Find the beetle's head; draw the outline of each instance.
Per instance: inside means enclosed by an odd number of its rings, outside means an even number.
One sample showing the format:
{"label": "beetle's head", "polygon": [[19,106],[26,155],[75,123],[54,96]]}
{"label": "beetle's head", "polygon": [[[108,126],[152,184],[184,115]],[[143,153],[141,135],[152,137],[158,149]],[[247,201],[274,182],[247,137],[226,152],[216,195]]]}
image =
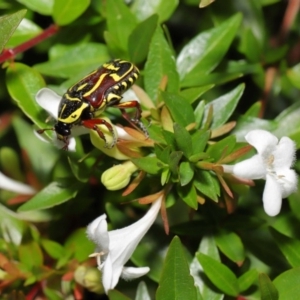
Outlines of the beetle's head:
{"label": "beetle's head", "polygon": [[71,134],[71,126],[72,125],[61,122],[57,122],[54,127],[55,133],[56,131],[57,137],[58,139],[66,142]]}

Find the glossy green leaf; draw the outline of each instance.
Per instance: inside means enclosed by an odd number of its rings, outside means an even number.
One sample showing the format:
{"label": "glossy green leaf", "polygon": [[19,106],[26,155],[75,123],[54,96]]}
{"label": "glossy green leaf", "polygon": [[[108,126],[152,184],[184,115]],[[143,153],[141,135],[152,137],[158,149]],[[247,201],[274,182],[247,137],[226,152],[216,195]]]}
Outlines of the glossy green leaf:
{"label": "glossy green leaf", "polygon": [[262,50],[261,45],[257,39],[256,38],[251,27],[247,28],[246,27],[241,36],[241,41],[239,49],[250,61],[254,62],[258,62],[260,59],[262,54]]}
{"label": "glossy green leaf", "polygon": [[220,160],[221,158],[230,154],[233,150],[236,144],[236,140],[235,136],[231,135],[216,143],[209,147],[207,151],[207,154],[216,161]]}
{"label": "glossy green leaf", "polygon": [[44,118],[41,118],[41,114],[42,110],[35,100],[35,96],[38,91],[45,86],[45,82],[41,76],[37,71],[30,67],[20,63],[16,63],[8,67],[6,75],[6,81],[7,87],[11,97],[15,100],[17,104],[22,110],[34,123],[40,127],[42,127],[45,125],[44,121],[46,118],[46,113],[44,113]]}
{"label": "glossy green leaf", "polygon": [[300,86],[300,63],[298,63],[291,68],[287,70],[287,74],[286,74],[288,78],[294,87],[298,88],[299,90]]}
{"label": "glossy green leaf", "polygon": [[226,294],[230,296],[236,296],[239,294],[239,290],[238,281],[235,275],[228,267],[212,258],[209,256],[202,253],[197,253],[196,256],[200,263],[203,268],[206,275],[210,280],[213,284]]}
{"label": "glossy green leaf", "polygon": [[177,192],[181,199],[188,205],[192,208],[196,210],[198,208],[197,195],[196,190],[193,184],[187,184],[189,185],[181,186],[177,186]]}
{"label": "glossy green leaf", "polygon": [[20,158],[19,153],[12,148],[4,146],[0,148],[0,160],[1,170],[4,174],[8,174],[14,179],[21,182],[25,180],[25,177],[21,168],[20,163]]}
{"label": "glossy green leaf", "polygon": [[178,237],[174,237],[169,247],[165,260],[161,277],[159,282],[159,286],[156,292],[156,300],[169,300],[182,299],[197,300],[197,296],[196,289],[194,285],[194,281],[190,273],[188,264],[179,238]]}
{"label": "glossy green leaf", "polygon": [[25,8],[13,14],[0,17],[0,53],[2,52],[6,44],[18,26],[22,19],[26,13],[26,12]]}
{"label": "glossy green leaf", "polygon": [[[206,116],[211,105],[213,108],[213,121],[211,127],[213,129],[217,128],[221,126],[226,123],[231,116],[235,110],[238,103],[240,99],[243,94],[245,86],[244,84],[241,84],[229,92],[216,99],[209,103],[205,106],[205,114]],[[206,119],[204,116],[204,120]]]}
{"label": "glossy green leaf", "polygon": [[130,300],[130,298],[120,292],[116,290],[109,290],[108,294],[109,298],[109,300]]}
{"label": "glossy green leaf", "polygon": [[154,14],[158,14],[159,18],[159,22],[162,22],[168,19],[172,14],[176,8],[180,1],[176,0],[170,0],[166,1],[162,0],[155,0],[150,2],[150,1],[146,3],[142,0],[135,0],[131,8],[132,11],[135,15],[138,20],[142,21]]}
{"label": "glossy green leaf", "polygon": [[16,0],[21,3],[28,8],[33,11],[43,15],[51,15],[53,7],[54,1],[55,0],[40,1],[42,0]]}
{"label": "glossy green leaf", "polygon": [[175,139],[178,149],[184,153],[185,157],[189,158],[193,153],[193,150],[191,146],[192,144],[192,139],[188,131],[182,126],[176,123],[175,122],[173,126],[174,128],[174,135]]}
{"label": "glossy green leaf", "polygon": [[243,275],[238,278],[239,288],[240,288],[240,292],[243,292],[250,288],[251,285],[255,283],[258,279],[258,271],[255,269],[251,269],[243,274]]}
{"label": "glossy green leaf", "polygon": [[298,295],[300,295],[300,268],[298,267],[299,268],[294,268],[289,270],[282,273],[277,277],[274,279],[273,283],[278,291],[279,293],[279,299],[282,300],[286,300],[297,299]]}
{"label": "glossy green leaf", "polygon": [[193,155],[196,155],[200,153],[204,152],[205,149],[207,145],[207,143],[210,137],[210,131],[201,130],[197,130],[192,136],[192,143]]}
{"label": "glossy green leaf", "polygon": [[176,70],[176,66],[173,53],[164,36],[162,29],[158,26],[152,38],[148,55],[144,70],[145,88],[146,91],[152,100],[152,101],[156,102],[158,95],[160,87],[161,82],[164,76],[167,76],[167,91],[174,92],[178,92],[179,88],[179,78],[178,74]]}
{"label": "glossy green leaf", "polygon": [[292,267],[300,267],[300,251],[299,253],[300,245],[300,241],[296,239],[291,238],[279,232],[273,228],[271,226],[270,231],[277,245],[289,263]]}
{"label": "glossy green leaf", "polygon": [[[190,266],[191,273],[194,277],[195,283],[198,287],[201,293],[203,300],[222,300],[224,297],[224,295],[216,290],[214,286],[207,284],[207,278],[204,272],[202,267],[199,262],[195,256]],[[219,253],[214,240],[212,236],[208,235],[204,235],[199,246],[198,251],[205,254],[210,256],[210,257],[215,259],[216,261],[220,261]],[[194,230],[196,229],[191,229]]]}
{"label": "glossy green leaf", "polygon": [[13,120],[13,127],[17,136],[19,144],[21,148],[27,155],[35,175],[39,179],[40,183],[45,183],[49,180],[52,175],[50,171],[51,171],[54,166],[57,162],[57,160],[59,153],[56,148],[45,142],[40,140],[36,135],[33,130],[32,126],[27,123],[21,118],[16,116]]}
{"label": "glossy green leaf", "polygon": [[158,174],[163,166],[164,165],[160,160],[155,157],[143,157],[141,158],[133,158],[131,159],[134,164],[140,169],[150,174]]}
{"label": "glossy green leaf", "polygon": [[61,258],[64,254],[64,250],[63,246],[58,243],[48,239],[42,239],[41,242],[42,245],[45,250],[52,258],[57,259]]}
{"label": "glossy green leaf", "polygon": [[151,300],[151,298],[148,291],[146,283],[142,281],[143,282],[140,282],[137,288],[137,290],[135,300]]}
{"label": "glossy green leaf", "polygon": [[58,0],[54,0],[53,10],[52,15],[56,24],[62,26],[67,25],[71,23],[83,14],[88,7],[90,3],[90,0],[83,0],[79,1],[75,0],[63,0],[65,1]]}
{"label": "glossy green leaf", "polygon": [[194,178],[193,183],[197,190],[214,201],[217,202],[220,195],[220,188],[219,183],[217,179],[213,174],[206,170],[196,170]]}
{"label": "glossy green leaf", "polygon": [[137,64],[142,62],[146,59],[148,52],[151,40],[157,26],[158,18],[156,14],[151,16],[142,22],[138,24],[136,28],[132,32],[129,36],[128,43],[128,48],[129,56],[131,61]]}
{"label": "glossy green leaf", "polygon": [[174,175],[177,175],[179,170],[179,164],[181,159],[183,155],[184,154],[180,151],[172,151],[169,158],[169,167],[171,171]]}
{"label": "glossy green leaf", "polygon": [[198,71],[204,74],[210,73],[219,63],[227,51],[234,37],[241,22],[242,16],[241,14],[237,14],[221,24],[217,27],[201,33],[190,41],[182,50],[178,56],[177,61],[177,69],[182,81],[188,73],[189,75],[193,72],[197,73]]}
{"label": "glossy green leaf", "polygon": [[29,40],[39,34],[42,30],[40,27],[30,20],[25,18],[20,22],[20,24],[19,25],[11,37],[6,45],[6,47],[11,48],[21,44],[22,43]]}
{"label": "glossy green leaf", "polygon": [[116,40],[118,44],[120,49],[127,50],[129,39],[130,34],[131,34],[137,25],[137,21],[135,17],[130,10],[125,4],[123,0],[107,0],[106,5],[107,23],[108,31]]}
{"label": "glossy green leaf", "polygon": [[109,56],[107,48],[105,45],[98,43],[86,43],[84,44],[75,45],[69,47],[68,51],[52,60],[42,63],[34,65],[34,68],[43,74],[46,75],[63,78],[69,78],[80,72],[86,71],[86,74],[94,69],[98,68],[105,62],[109,60]]}
{"label": "glossy green leaf", "polygon": [[191,105],[187,103],[186,99],[178,95],[179,94],[165,92],[161,92],[161,95],[166,105],[169,110],[174,121],[180,125],[184,127],[194,122],[195,120],[194,114]]}
{"label": "glossy green leaf", "polygon": [[27,242],[23,242],[18,248],[19,256],[20,261],[25,265],[31,270],[35,268],[40,267],[43,265],[43,254],[40,247],[37,242],[32,240],[32,241]]}
{"label": "glossy green leaf", "polygon": [[18,211],[24,211],[44,209],[52,207],[63,203],[75,197],[77,193],[79,187],[77,182],[72,182],[56,181],[51,183],[39,192],[32,198],[27,202],[20,207]]}
{"label": "glossy green leaf", "polygon": [[179,170],[179,174],[180,182],[181,186],[184,186],[188,184],[193,178],[194,174],[194,170],[191,164],[192,163],[186,162],[182,162],[180,165]]}
{"label": "glossy green leaf", "polygon": [[259,285],[261,296],[261,300],[277,300],[279,299],[278,294],[278,292],[276,288],[270,279],[266,274],[262,273],[260,273],[259,276]]}
{"label": "glossy green leaf", "polygon": [[240,237],[235,233],[233,232],[222,231],[218,231],[218,233],[214,235],[215,240],[218,247],[221,251],[224,254],[231,260],[239,265],[241,265],[245,258],[245,252],[243,244]]}
{"label": "glossy green leaf", "polygon": [[188,88],[181,91],[180,94],[183,97],[187,99],[190,104],[191,104],[196,100],[202,95],[209,90],[214,86],[213,84],[209,84],[209,85],[198,87],[192,88]]}

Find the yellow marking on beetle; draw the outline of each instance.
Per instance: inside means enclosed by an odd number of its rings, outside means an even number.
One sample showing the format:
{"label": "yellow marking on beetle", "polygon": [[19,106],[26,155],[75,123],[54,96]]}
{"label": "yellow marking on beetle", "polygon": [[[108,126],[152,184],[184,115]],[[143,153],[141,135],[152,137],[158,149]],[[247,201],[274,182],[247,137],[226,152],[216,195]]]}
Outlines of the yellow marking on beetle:
{"label": "yellow marking on beetle", "polygon": [[130,81],[130,83],[134,83],[134,80],[131,76],[130,78],[129,76],[128,81]]}
{"label": "yellow marking on beetle", "polygon": [[97,72],[99,71],[97,70],[95,70],[91,72],[80,80],[80,81],[76,83],[68,89],[68,91],[72,91],[75,86],[80,82],[83,81],[90,76],[96,73]]}
{"label": "yellow marking on beetle", "polygon": [[121,84],[123,87],[124,85],[125,90],[127,88],[127,84],[124,80]]}
{"label": "yellow marking on beetle", "polygon": [[[58,121],[63,122],[69,124],[71,124],[75,122],[79,119],[82,114],[82,111],[89,105],[86,103],[82,102],[82,105],[76,110],[71,114],[65,118],[64,119],[60,117],[59,116]],[[64,110],[66,105],[64,105],[61,111],[61,115],[63,114],[63,110]]]}
{"label": "yellow marking on beetle", "polygon": [[120,69],[120,67],[116,67],[111,63],[107,63],[103,65],[103,67],[109,70],[113,70],[116,71]]}
{"label": "yellow marking on beetle", "polygon": [[83,84],[77,88],[77,91],[79,91],[83,89],[88,83],[85,83]]}
{"label": "yellow marking on beetle", "polygon": [[65,97],[70,101],[77,101],[81,102],[82,100],[76,97],[72,97],[67,93],[66,92]]}
{"label": "yellow marking on beetle", "polygon": [[107,99],[107,103],[108,103],[113,100],[118,99],[116,100],[120,100],[123,98],[121,96],[111,93],[109,93],[106,98]]}
{"label": "yellow marking on beetle", "polygon": [[92,88],[83,95],[85,97],[90,95],[99,88],[99,87],[104,79],[108,74],[109,73],[105,73],[101,74],[101,75],[98,80]]}

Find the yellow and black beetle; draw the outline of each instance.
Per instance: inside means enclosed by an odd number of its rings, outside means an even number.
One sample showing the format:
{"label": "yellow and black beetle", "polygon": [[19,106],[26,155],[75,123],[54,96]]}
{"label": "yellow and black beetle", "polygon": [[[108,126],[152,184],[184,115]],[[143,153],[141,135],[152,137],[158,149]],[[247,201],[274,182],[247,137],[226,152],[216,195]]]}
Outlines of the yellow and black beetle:
{"label": "yellow and black beetle", "polygon": [[[123,116],[128,122],[142,130],[148,138],[147,130],[141,121],[141,108],[139,102],[135,100],[123,102],[120,102],[122,98],[122,94],[132,86],[139,76],[139,70],[135,65],[127,61],[119,59],[115,59],[104,64],[99,68],[86,76],[76,84],[69,88],[62,98],[59,105],[57,122],[51,130],[55,130],[58,139],[65,143],[63,149],[68,150],[69,137],[71,134],[71,128],[75,125],[81,125],[87,128],[95,130],[102,139],[106,142],[105,136],[97,125],[105,125],[113,136],[113,142],[110,147],[114,146],[116,142],[116,138],[111,124],[99,117],[104,110],[108,107],[115,107],[120,109]],[[128,108],[136,108],[135,118],[131,118],[125,110]],[[42,133],[47,129],[42,129],[37,132]]]}

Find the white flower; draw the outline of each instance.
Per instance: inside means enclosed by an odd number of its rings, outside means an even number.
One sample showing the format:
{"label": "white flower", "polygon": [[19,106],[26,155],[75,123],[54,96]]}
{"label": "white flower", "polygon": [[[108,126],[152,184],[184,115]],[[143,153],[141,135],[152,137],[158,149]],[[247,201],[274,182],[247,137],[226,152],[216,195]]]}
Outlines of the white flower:
{"label": "white flower", "polygon": [[[271,216],[275,216],[280,212],[282,199],[288,196],[296,190],[297,186],[297,176],[295,171],[291,169],[295,156],[295,144],[289,137],[282,137],[279,141],[274,135],[267,131],[261,130],[252,130],[245,137],[246,141],[254,147],[255,147],[258,153],[252,157],[233,166],[232,173],[237,176],[247,179],[265,179],[266,183],[263,195],[263,203],[265,212]],[[224,170],[226,171],[228,166],[225,166]]]}
{"label": "white flower", "polygon": [[36,192],[32,187],[20,182],[14,180],[6,176],[2,173],[0,171],[0,189],[6,190],[21,194],[26,195],[30,195],[35,193]]}
{"label": "white flower", "polygon": [[[104,214],[97,218],[92,223],[88,225],[87,232],[88,238],[96,244],[95,253],[90,256],[96,256],[99,270],[102,270],[102,282],[106,293],[117,285],[120,277],[121,276],[126,279],[133,279],[144,275],[150,271],[149,267],[141,267],[137,268],[131,267],[124,267],[124,265],[129,259],[140,241],[154,222],[160,209],[163,196],[160,196],[156,201],[152,203],[151,207],[145,215],[138,221],[124,228],[110,231],[107,231],[107,226],[106,215]],[[103,262],[100,261],[102,257]]]}

